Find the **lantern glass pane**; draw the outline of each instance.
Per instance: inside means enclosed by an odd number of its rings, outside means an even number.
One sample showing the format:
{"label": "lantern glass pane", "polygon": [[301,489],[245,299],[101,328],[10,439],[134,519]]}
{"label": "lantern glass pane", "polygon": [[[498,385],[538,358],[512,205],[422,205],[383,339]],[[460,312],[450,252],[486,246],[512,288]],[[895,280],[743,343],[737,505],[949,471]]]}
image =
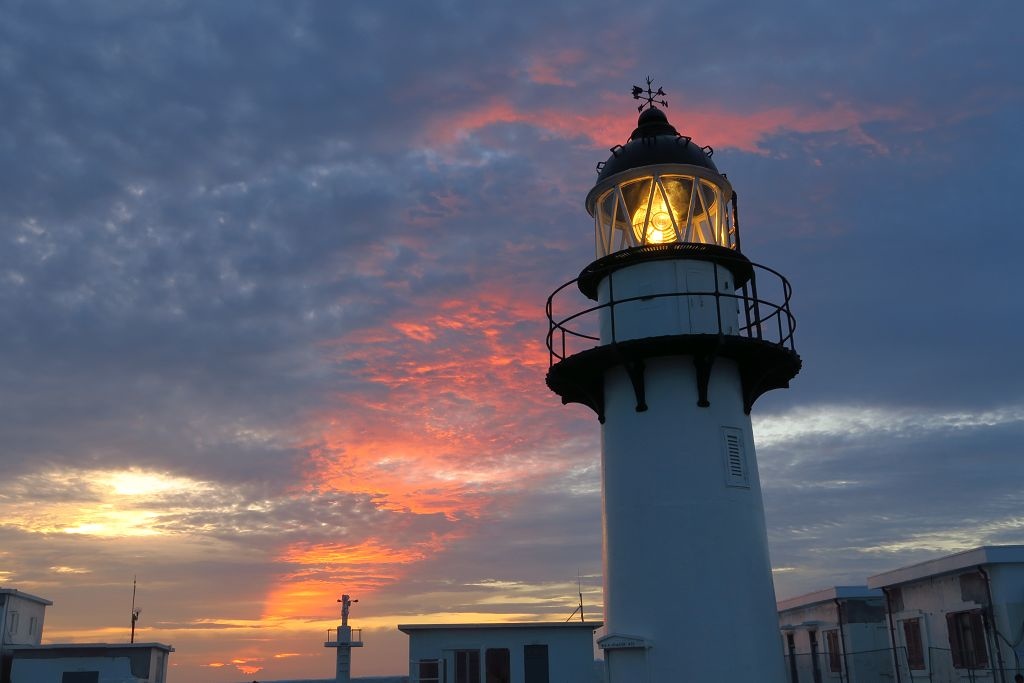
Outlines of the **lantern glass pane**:
{"label": "lantern glass pane", "polygon": [[691,202],[691,196],[693,185],[693,178],[682,176],[661,176],[661,183],[668,197],[668,202],[678,230],[678,237],[671,241],[685,241],[686,230],[688,225]]}
{"label": "lantern glass pane", "polygon": [[654,186],[653,177],[649,176],[623,183],[620,187],[625,206],[627,224],[632,225],[631,230],[636,244],[646,244],[645,231],[648,214],[648,209],[651,203]]}
{"label": "lantern glass pane", "polygon": [[719,213],[717,188],[709,183],[701,181],[700,186],[700,191],[695,202],[690,241],[698,243],[721,243],[719,239],[718,222]]}
{"label": "lantern glass pane", "polygon": [[614,188],[605,193],[599,204],[600,214],[600,220],[607,231],[612,230],[616,215],[616,193]]}
{"label": "lantern glass pane", "polygon": [[594,211],[597,236],[597,252],[601,256],[620,250],[650,244],[685,243],[717,244],[729,248],[736,248],[730,207],[723,197],[722,189],[715,183],[699,176],[653,171],[650,175],[630,178],[607,190],[598,198]]}

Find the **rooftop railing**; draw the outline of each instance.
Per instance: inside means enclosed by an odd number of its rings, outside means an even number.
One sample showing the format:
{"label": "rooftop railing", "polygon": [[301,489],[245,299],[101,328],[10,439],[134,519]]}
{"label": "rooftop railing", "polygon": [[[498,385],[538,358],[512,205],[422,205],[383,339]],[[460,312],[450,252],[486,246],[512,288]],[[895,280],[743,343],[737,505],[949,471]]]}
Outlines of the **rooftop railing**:
{"label": "rooftop railing", "polygon": [[[785,277],[768,267],[752,263],[753,275],[742,287],[734,292],[715,290],[676,291],[645,293],[641,296],[616,298],[614,288],[615,272],[608,273],[609,289],[608,301],[595,305],[579,291],[579,278],[566,282],[549,296],[546,305],[549,328],[546,338],[550,366],[578,352],[601,345],[600,329],[602,312],[607,311],[610,318],[610,338],[603,340],[603,344],[614,344],[622,340],[616,329],[616,312],[631,304],[669,298],[702,299],[713,297],[717,324],[711,329],[701,329],[700,333],[756,340],[785,348],[795,353],[794,336],[796,321],[790,309],[792,289]],[[739,308],[739,325],[722,325],[729,317],[722,314],[734,301]],[[726,267],[714,262],[715,282],[720,282],[719,271]]]}

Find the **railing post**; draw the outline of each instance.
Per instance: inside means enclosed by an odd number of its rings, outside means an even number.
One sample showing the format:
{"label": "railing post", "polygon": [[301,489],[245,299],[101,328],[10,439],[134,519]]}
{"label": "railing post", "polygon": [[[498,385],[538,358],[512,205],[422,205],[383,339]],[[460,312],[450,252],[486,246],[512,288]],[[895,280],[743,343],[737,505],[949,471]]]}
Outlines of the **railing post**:
{"label": "railing post", "polygon": [[617,342],[615,319],[615,300],[613,282],[614,276],[614,272],[610,272],[608,276],[609,288],[609,303],[611,322],[612,344]]}
{"label": "railing post", "polygon": [[714,273],[714,292],[716,304],[716,312],[718,332],[719,336],[723,335],[721,316],[720,298],[718,272],[718,263],[713,261]]}
{"label": "railing post", "polygon": [[747,334],[748,338],[751,332],[750,303],[748,286],[745,282],[742,289],[743,293],[743,304]]}
{"label": "railing post", "polygon": [[759,340],[763,339],[761,327],[760,304],[760,300],[758,296],[756,284],[756,275],[752,274],[750,282],[751,290],[753,298],[753,302],[755,315],[754,324],[756,326],[757,336]]}

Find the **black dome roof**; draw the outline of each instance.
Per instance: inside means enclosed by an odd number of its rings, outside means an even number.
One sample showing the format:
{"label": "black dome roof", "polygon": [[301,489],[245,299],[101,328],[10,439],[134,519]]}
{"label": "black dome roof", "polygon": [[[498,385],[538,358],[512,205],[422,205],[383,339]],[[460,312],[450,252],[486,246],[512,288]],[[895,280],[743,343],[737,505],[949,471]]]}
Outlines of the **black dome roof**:
{"label": "black dome roof", "polygon": [[598,182],[623,171],[643,166],[668,163],[685,164],[704,167],[718,173],[718,169],[704,150],[685,136],[681,136],[669,122],[664,112],[654,106],[640,113],[636,128],[625,145],[613,147],[613,154],[599,170]]}

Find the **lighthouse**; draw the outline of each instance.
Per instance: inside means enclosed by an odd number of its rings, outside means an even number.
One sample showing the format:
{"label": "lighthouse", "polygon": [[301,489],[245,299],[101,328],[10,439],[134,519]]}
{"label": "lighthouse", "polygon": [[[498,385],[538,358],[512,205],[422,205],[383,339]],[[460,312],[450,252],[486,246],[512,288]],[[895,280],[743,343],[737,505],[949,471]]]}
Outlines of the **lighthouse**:
{"label": "lighthouse", "polygon": [[595,224],[596,259],[548,298],[550,365],[546,383],[566,403],[581,403],[594,411],[601,425],[603,565],[606,634],[599,639],[610,683],[783,683],[785,678],[750,411],[757,398],[767,391],[786,387],[802,366],[793,341],[795,321],[790,309],[791,286],[780,273],[752,262],[741,252],[736,193],[712,160],[713,150],[679,133],[666,116],[663,90],[654,91],[648,78],[646,90],[634,86],[634,97],[642,100],[637,126],[624,144],[612,146],[610,158],[597,165],[597,182],[584,202]]}

